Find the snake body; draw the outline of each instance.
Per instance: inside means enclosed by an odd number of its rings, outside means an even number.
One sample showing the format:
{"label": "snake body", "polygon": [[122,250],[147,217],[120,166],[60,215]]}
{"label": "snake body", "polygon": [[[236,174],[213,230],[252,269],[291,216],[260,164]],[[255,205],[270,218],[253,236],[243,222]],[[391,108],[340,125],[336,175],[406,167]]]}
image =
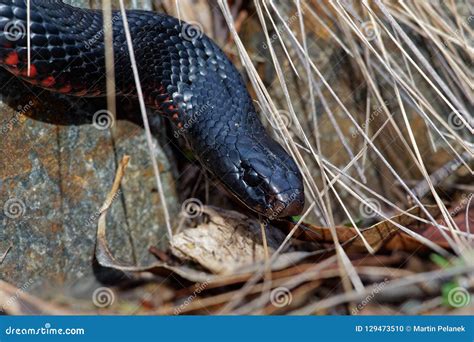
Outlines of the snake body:
{"label": "snake body", "polygon": [[[303,184],[301,175],[295,162],[280,145],[268,135],[257,115],[251,98],[239,73],[222,51],[213,41],[193,26],[168,15],[147,11],[131,10],[126,13],[145,103],[169,119],[173,124],[175,131],[185,138],[199,162],[245,205],[256,212],[267,217],[275,218],[300,214],[304,204]],[[101,11],[78,8],[65,4],[61,1],[31,0],[30,9],[29,36],[26,29],[28,24],[26,0],[0,0],[0,64],[13,74],[35,85],[64,94],[93,97],[106,95],[105,60],[103,17]],[[123,20],[120,11],[112,11],[113,43],[116,93],[120,95],[137,96]],[[28,64],[28,38],[30,43],[30,64]]]}

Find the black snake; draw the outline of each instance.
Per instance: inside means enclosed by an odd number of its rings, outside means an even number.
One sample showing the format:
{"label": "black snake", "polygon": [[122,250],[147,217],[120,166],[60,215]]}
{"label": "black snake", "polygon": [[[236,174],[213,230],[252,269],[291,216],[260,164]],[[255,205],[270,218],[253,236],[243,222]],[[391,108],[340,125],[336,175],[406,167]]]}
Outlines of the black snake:
{"label": "black snake", "polygon": [[[302,177],[296,164],[283,148],[267,134],[255,111],[253,102],[239,73],[222,51],[211,39],[197,31],[189,24],[164,14],[145,11],[133,10],[126,11],[145,102],[172,121],[175,131],[185,138],[199,162],[247,207],[267,217],[274,218],[296,215],[302,212],[304,204],[304,191]],[[57,92],[79,96],[104,96],[106,92],[103,17],[101,11],[83,9],[70,6],[61,1],[31,0],[29,37],[26,28],[28,23],[26,0],[0,0],[0,64],[15,75],[33,84]],[[112,11],[113,44],[115,67],[115,84],[117,95],[137,96],[122,17],[119,11]],[[30,67],[28,70],[28,38],[30,42]]]}

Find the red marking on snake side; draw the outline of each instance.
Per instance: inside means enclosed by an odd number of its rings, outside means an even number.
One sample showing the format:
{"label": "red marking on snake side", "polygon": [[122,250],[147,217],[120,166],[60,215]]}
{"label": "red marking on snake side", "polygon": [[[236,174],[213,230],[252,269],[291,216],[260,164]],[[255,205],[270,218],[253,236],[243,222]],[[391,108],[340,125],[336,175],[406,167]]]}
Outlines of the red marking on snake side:
{"label": "red marking on snake side", "polygon": [[99,96],[103,93],[101,91],[97,89],[97,90],[88,91],[88,94],[93,97],[95,96]]}
{"label": "red marking on snake side", "polygon": [[31,79],[27,79],[25,80],[34,85],[38,85],[39,81],[38,80],[34,78],[29,78]]}
{"label": "red marking on snake side", "polygon": [[4,61],[6,65],[12,66],[16,66],[17,65],[19,61],[19,57],[17,52],[12,52],[8,54]]}
{"label": "red marking on snake side", "polygon": [[87,89],[83,89],[85,90],[82,90],[75,92],[75,95],[78,96],[83,96],[87,94]]}
{"label": "red marking on snake side", "polygon": [[44,79],[41,81],[41,85],[44,87],[52,87],[55,83],[55,78],[52,76],[48,76],[48,77]]}
{"label": "red marking on snake side", "polygon": [[37,71],[36,67],[32,64],[30,66],[30,71],[28,75],[28,69],[26,69],[22,70],[21,75],[25,77],[35,78],[37,75]]}
{"label": "red marking on snake side", "polygon": [[72,88],[73,87],[69,84],[66,84],[66,85],[58,89],[58,92],[66,94],[71,92]]}

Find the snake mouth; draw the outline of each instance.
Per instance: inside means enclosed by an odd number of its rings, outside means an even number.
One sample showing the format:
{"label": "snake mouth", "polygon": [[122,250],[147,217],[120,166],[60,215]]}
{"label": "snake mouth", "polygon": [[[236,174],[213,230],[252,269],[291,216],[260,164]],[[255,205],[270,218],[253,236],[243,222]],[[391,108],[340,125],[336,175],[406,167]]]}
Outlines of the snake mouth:
{"label": "snake mouth", "polygon": [[220,189],[254,212],[263,216],[270,220],[275,220],[298,215],[303,211],[305,203],[304,192],[302,189],[294,189],[275,195],[266,195],[264,202],[259,202],[251,201],[249,197],[244,197],[240,194],[236,193],[234,189],[222,183],[218,185]]}

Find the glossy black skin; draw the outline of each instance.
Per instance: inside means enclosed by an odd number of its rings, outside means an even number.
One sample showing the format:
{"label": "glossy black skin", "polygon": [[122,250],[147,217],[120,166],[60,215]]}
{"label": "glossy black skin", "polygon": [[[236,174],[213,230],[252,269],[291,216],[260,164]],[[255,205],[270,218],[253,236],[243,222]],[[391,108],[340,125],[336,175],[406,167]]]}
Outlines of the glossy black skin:
{"label": "glossy black skin", "polygon": [[[201,164],[247,207],[269,218],[276,218],[300,214],[303,208],[304,200],[302,177],[293,159],[266,132],[255,112],[255,108],[238,71],[215,43],[192,26],[164,14],[142,11],[126,11],[146,104],[169,118],[173,123],[176,135],[184,137]],[[0,60],[3,67],[29,82],[51,90],[78,96],[103,96],[105,92],[105,71],[102,15],[100,11],[80,9],[66,5],[59,1],[31,0],[31,59],[34,73],[26,75],[27,61],[27,34],[12,35],[7,33],[13,22],[26,33],[26,0],[0,0]],[[113,24],[116,85],[117,94],[135,96],[135,86],[120,12],[113,12],[112,19]]]}

